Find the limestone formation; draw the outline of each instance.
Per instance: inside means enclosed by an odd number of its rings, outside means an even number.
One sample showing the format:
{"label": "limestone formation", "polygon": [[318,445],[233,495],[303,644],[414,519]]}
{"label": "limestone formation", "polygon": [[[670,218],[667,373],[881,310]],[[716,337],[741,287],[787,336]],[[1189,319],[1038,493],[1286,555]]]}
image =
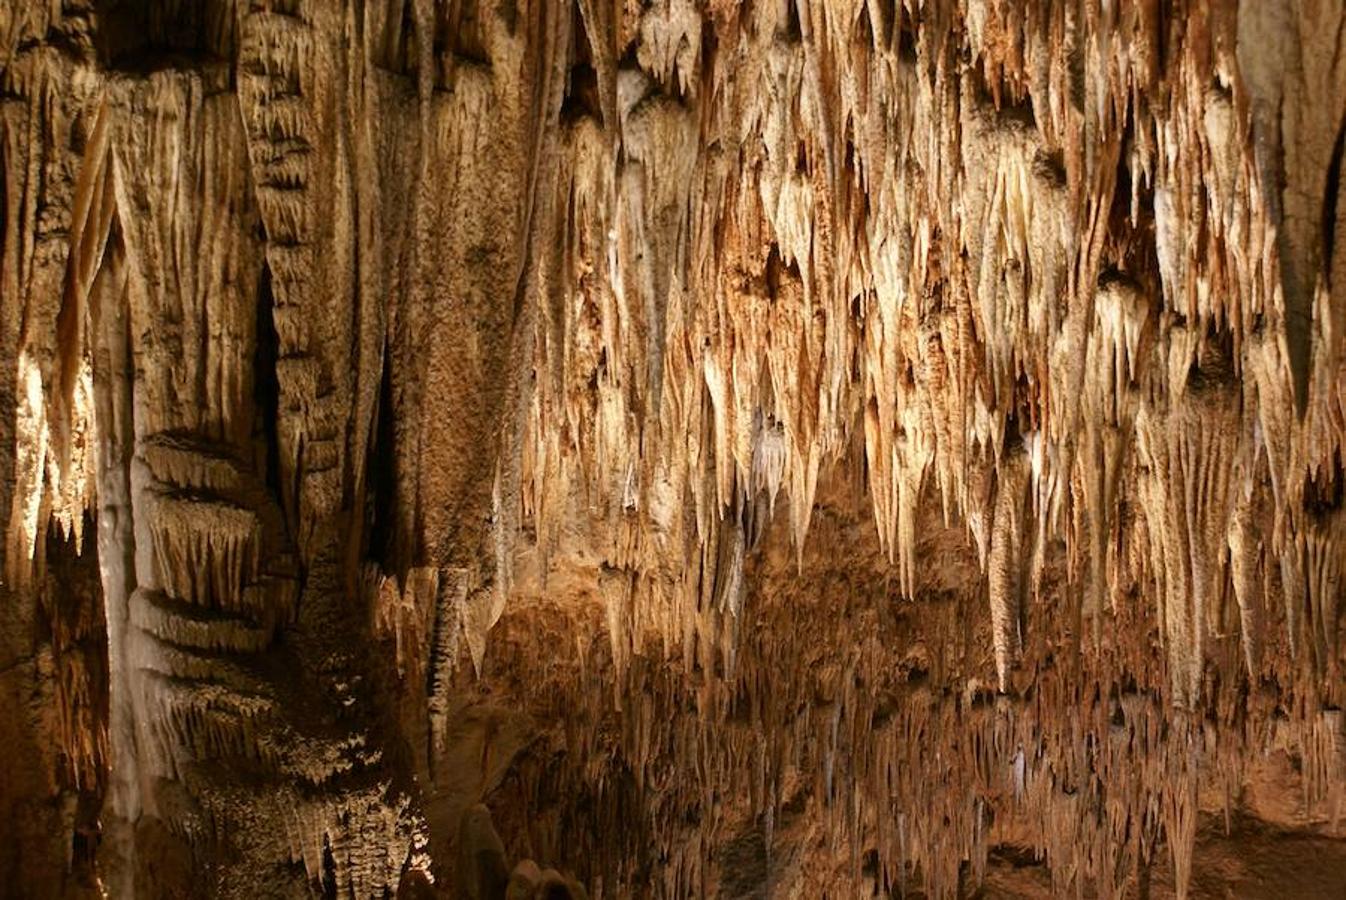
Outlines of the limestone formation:
{"label": "limestone formation", "polygon": [[1346,881],[1346,470],[1346,6],[1314,0],[0,0],[0,735],[0,895],[28,897],[569,897],[1340,896]]}

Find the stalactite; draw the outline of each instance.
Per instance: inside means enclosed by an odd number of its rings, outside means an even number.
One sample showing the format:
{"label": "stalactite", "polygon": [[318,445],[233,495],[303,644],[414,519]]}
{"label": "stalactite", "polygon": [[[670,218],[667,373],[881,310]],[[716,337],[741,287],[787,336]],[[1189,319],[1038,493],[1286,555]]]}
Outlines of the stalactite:
{"label": "stalactite", "polygon": [[[1346,92],[1340,9],[1313,3],[1016,3],[988,0],[600,4],[458,0],[69,3],[0,7],[0,344],[5,586],[17,623],[0,631],[5,697],[52,696],[71,795],[107,781],[105,885],[130,897],[170,883],[147,849],[158,828],[240,896],[274,880],[365,897],[409,883],[610,896],[906,890],[947,897],[992,877],[997,849],[1012,846],[1048,865],[1051,892],[1122,896],[1165,865],[1183,897],[1196,876],[1205,817],[1256,807],[1255,769],[1277,754],[1298,764],[1303,824],[1336,816],[1345,772],[1341,635],[1346,356],[1339,194]],[[94,604],[62,594],[76,560],[98,560],[107,661],[86,659]],[[106,711],[89,688],[106,668]]]}

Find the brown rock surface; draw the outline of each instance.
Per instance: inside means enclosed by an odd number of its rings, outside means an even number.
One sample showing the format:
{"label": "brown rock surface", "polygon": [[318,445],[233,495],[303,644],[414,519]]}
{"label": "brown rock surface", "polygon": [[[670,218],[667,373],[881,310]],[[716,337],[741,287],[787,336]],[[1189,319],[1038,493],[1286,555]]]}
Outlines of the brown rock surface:
{"label": "brown rock surface", "polygon": [[1346,896],[1346,646],[1342,639],[1346,559],[1346,182],[1346,8],[1310,0],[0,0],[0,749],[0,895],[26,897]]}

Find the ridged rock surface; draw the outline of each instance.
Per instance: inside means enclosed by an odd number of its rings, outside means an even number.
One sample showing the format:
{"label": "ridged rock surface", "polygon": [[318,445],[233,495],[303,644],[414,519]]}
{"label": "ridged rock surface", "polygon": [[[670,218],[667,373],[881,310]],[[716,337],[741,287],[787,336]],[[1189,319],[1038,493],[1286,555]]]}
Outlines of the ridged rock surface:
{"label": "ridged rock surface", "polygon": [[1346,505],[1346,180],[1346,7],[1312,0],[0,0],[0,751],[0,895],[31,897],[556,897],[1340,896],[1346,881]]}

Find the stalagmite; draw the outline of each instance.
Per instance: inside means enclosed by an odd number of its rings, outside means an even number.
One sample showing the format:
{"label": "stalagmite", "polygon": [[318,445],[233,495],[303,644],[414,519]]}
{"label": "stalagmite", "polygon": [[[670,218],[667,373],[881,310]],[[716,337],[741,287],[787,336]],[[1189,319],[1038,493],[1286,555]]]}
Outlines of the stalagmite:
{"label": "stalagmite", "polygon": [[0,603],[0,715],[8,774],[0,783],[0,896],[637,897],[1083,895],[1338,896],[1346,866],[1346,582],[1346,211],[1346,10],[1310,0],[1132,2],[967,0],[511,0],[0,0]]}

